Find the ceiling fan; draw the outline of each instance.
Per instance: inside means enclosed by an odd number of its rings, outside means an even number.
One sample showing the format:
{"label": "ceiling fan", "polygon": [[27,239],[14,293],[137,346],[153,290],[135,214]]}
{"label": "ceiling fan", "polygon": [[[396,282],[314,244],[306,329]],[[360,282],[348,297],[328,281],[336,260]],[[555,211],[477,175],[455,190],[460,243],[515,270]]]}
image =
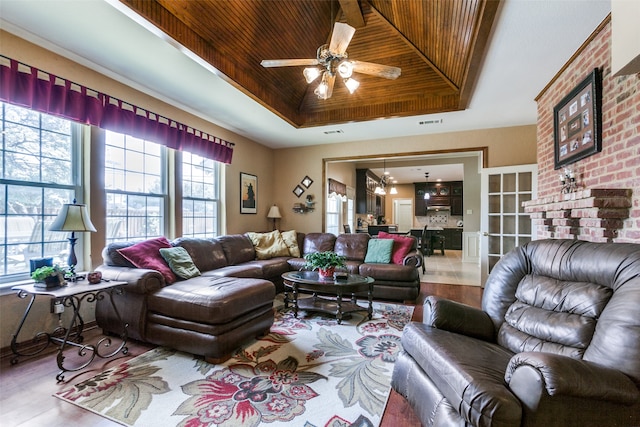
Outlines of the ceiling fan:
{"label": "ceiling fan", "polygon": [[335,22],[329,45],[325,44],[318,48],[316,58],[312,59],[294,59],[264,60],[260,62],[264,68],[288,66],[309,66],[302,72],[308,84],[322,76],[320,84],[313,92],[321,99],[327,99],[331,97],[337,74],[342,79],[349,92],[353,93],[359,86],[359,82],[351,77],[354,72],[391,79],[395,79],[401,75],[401,68],[360,61],[348,60],[347,48],[356,30],[347,23]]}

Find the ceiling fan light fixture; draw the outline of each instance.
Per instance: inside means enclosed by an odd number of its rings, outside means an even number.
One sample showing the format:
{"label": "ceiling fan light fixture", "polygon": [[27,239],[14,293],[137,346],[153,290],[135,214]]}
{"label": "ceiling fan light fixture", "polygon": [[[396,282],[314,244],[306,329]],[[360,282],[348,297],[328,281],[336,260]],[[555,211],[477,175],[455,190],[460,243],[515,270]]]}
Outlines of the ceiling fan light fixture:
{"label": "ceiling fan light fixture", "polygon": [[319,85],[318,85],[314,91],[314,94],[318,96],[319,99],[323,99],[324,100],[328,99],[329,96],[328,91],[329,91],[326,71],[323,75],[322,80]]}
{"label": "ceiling fan light fixture", "polygon": [[337,71],[341,78],[346,79],[350,78],[352,76],[353,70],[353,66],[352,62],[345,60],[343,60],[338,64]]}
{"label": "ceiling fan light fixture", "polygon": [[303,70],[303,74],[307,83],[309,84],[311,83],[319,77],[321,73],[319,69],[315,67],[308,67],[310,68],[306,68]]}
{"label": "ceiling fan light fixture", "polygon": [[348,90],[352,95],[359,86],[359,82],[351,78],[347,78],[349,79],[344,80],[344,83]]}

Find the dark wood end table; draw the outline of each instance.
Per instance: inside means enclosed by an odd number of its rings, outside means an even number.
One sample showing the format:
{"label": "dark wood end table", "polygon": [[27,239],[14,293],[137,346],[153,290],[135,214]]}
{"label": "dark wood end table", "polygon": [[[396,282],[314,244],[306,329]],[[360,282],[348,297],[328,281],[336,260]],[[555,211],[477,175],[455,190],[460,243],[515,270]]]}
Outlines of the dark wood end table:
{"label": "dark wood end table", "polygon": [[[282,274],[286,290],[285,295],[285,307],[288,307],[289,302],[293,303],[294,315],[297,319],[299,309],[320,312],[336,316],[338,324],[351,312],[367,310],[369,321],[372,317],[373,311],[372,303],[373,297],[373,278],[353,274],[349,274],[346,280],[336,280],[332,278],[323,278],[315,271],[295,271]],[[368,296],[368,309],[358,305],[355,293],[366,291]],[[300,299],[298,297],[300,290],[304,293],[312,293],[313,297]],[[343,295],[351,295],[350,301],[343,301]],[[335,297],[335,299],[324,298],[318,295],[326,295]]]}

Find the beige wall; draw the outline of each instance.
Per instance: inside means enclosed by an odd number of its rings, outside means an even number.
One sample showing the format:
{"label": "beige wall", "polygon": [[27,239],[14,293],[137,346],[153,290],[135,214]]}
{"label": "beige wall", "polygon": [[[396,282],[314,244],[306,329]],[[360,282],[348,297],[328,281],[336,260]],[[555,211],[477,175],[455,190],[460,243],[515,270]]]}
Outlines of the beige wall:
{"label": "beige wall", "polygon": [[[302,232],[322,231],[323,221],[322,208],[323,198],[318,196],[326,193],[326,181],[329,177],[340,180],[345,179],[344,184],[355,186],[355,165],[351,183],[347,182],[346,173],[333,164],[325,170],[324,165],[325,161],[335,162],[350,159],[364,159],[368,156],[375,157],[404,154],[429,153],[464,150],[487,147],[487,167],[493,167],[536,163],[536,127],[532,125],[514,127],[386,139],[283,149],[276,150],[275,159],[275,170],[274,185],[278,190],[275,195],[275,201],[281,209],[283,216],[280,227],[284,229],[295,229]],[[309,191],[315,194],[317,210],[303,215],[293,213],[291,209],[294,203],[301,201],[291,191],[307,174],[315,181]],[[473,202],[465,195],[465,207]],[[479,212],[479,195],[478,197],[478,209],[473,211]],[[477,192],[479,194],[479,179]]]}

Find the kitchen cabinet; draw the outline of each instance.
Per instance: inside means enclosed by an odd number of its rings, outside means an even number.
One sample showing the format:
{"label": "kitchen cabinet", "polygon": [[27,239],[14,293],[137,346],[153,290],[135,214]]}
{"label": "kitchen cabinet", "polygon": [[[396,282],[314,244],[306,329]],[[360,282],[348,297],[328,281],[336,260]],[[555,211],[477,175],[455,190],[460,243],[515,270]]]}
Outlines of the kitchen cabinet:
{"label": "kitchen cabinet", "polygon": [[461,216],[464,214],[463,201],[463,181],[456,181],[450,183],[451,189],[451,215],[457,216]]}
{"label": "kitchen cabinet", "polygon": [[[415,216],[425,216],[427,207],[451,206],[451,215],[459,216],[463,215],[463,181],[456,181],[454,182],[428,183],[414,183],[415,193]],[[424,196],[425,192],[429,194],[429,199],[425,201]]]}
{"label": "kitchen cabinet", "polygon": [[415,197],[414,210],[415,216],[426,216],[427,213],[426,208],[426,204],[424,199],[424,195],[426,190],[426,183],[414,183],[414,190]]}
{"label": "kitchen cabinet", "polygon": [[384,215],[384,197],[375,194],[374,191],[376,187],[380,182],[380,178],[368,169],[356,169],[356,214],[371,214],[377,216]]}
{"label": "kitchen cabinet", "polygon": [[456,250],[462,250],[462,232],[463,232],[462,228],[446,228],[443,230],[443,234],[445,237],[445,249]]}

